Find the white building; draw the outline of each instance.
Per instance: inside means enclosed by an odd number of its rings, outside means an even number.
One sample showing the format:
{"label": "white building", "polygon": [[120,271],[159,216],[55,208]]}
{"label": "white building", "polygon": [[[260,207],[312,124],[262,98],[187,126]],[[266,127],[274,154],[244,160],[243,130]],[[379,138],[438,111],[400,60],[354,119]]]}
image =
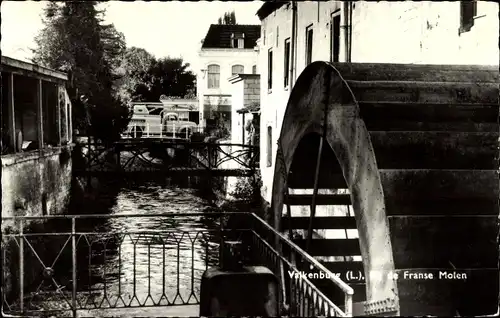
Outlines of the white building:
{"label": "white building", "polygon": [[301,2],[265,2],[257,13],[261,21],[261,36],[258,41],[259,51],[259,73],[261,77],[261,126],[260,140],[261,155],[260,164],[263,182],[263,196],[266,201],[270,203],[277,140],[281,129],[282,119],[293,84],[307,65],[314,61],[396,63],[435,64],[470,64],[499,65],[498,35],[499,23],[498,19],[499,7],[497,3],[482,1],[418,2],[409,1],[395,2],[380,1],[375,2],[321,1]]}
{"label": "white building", "polygon": [[199,101],[200,123],[204,126],[209,127],[216,124],[216,119],[222,120],[229,131],[231,130],[231,124],[232,84],[227,80],[232,76],[238,74],[257,74],[257,62],[258,52],[255,48],[256,42],[260,35],[260,25],[221,25],[213,24],[210,27],[203,41],[199,54],[201,68],[198,72],[197,77],[197,89]]}

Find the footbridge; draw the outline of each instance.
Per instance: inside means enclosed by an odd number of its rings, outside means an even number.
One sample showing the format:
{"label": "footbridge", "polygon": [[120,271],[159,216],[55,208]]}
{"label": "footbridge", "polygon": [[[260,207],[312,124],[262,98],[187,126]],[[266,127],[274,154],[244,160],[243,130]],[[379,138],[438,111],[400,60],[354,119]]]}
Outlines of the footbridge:
{"label": "footbridge", "polygon": [[[499,74],[497,67],[436,65],[354,64],[314,62],[305,69],[296,82],[287,105],[278,142],[273,181],[271,206],[266,215],[267,221],[282,231],[334,273],[349,270],[353,278],[348,283],[354,290],[354,315],[491,315],[498,312],[499,304],[499,190],[498,163]],[[357,230],[355,237],[333,238],[321,234],[323,229]],[[323,284],[324,280],[316,280],[315,284],[335,303],[342,303],[342,296]],[[347,206],[346,213],[317,213],[321,207]],[[308,215],[294,213],[294,206],[310,206]]]}
{"label": "footbridge", "polygon": [[157,138],[141,138],[123,139],[109,144],[90,142],[88,140],[77,143],[78,147],[75,149],[74,172],[75,176],[85,176],[133,179],[148,179],[158,177],[162,178],[176,176],[208,176],[217,177],[240,176],[252,176],[257,169],[257,159],[259,155],[259,146],[241,144],[207,142],[193,142],[189,140]]}

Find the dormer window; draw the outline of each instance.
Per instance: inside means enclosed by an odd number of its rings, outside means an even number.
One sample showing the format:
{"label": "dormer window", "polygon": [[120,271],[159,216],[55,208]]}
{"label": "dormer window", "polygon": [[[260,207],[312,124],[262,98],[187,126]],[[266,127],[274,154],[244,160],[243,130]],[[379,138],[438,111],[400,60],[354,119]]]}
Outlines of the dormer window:
{"label": "dormer window", "polygon": [[231,47],[234,48],[244,48],[244,33],[232,33],[231,36]]}

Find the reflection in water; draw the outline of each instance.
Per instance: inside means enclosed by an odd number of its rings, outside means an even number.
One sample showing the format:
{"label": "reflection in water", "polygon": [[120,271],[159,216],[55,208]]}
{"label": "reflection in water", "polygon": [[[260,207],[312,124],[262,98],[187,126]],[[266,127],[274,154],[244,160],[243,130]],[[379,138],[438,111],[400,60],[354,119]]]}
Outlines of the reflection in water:
{"label": "reflection in water", "polygon": [[[219,248],[219,220],[208,212],[204,216],[191,217],[175,215],[181,213],[195,213],[210,210],[207,202],[197,194],[195,189],[181,188],[150,183],[139,186],[122,187],[119,191],[108,190],[111,196],[95,196],[96,200],[90,200],[73,205],[69,214],[91,214],[116,215],[141,214],[145,217],[101,218],[91,218],[77,219],[76,225],[77,269],[77,306],[82,309],[147,305],[160,305],[190,303],[198,303],[200,292],[200,279],[206,268],[217,265]],[[57,259],[53,266],[55,287],[51,279],[39,289],[53,293],[57,288],[66,299],[57,296],[58,301],[48,303],[47,294],[40,294],[32,299],[32,309],[42,306],[46,309],[70,309],[72,284],[72,261],[70,236],[59,236],[50,234],[32,243],[44,264],[50,264]],[[71,220],[58,220],[45,224],[41,230],[46,233],[71,232]],[[44,266],[31,255],[33,272],[38,279]],[[37,289],[37,285],[28,288],[30,295]],[[64,252],[57,256],[62,247]]]}
{"label": "reflection in water", "polygon": [[85,240],[86,248],[80,250],[87,255],[87,271],[80,271],[78,289],[88,295],[85,291],[93,290],[90,302],[100,303],[104,297],[112,304],[116,302],[134,305],[144,304],[195,303],[199,297],[200,278],[207,267],[216,265],[218,257],[217,221],[207,216],[191,217],[173,217],[177,213],[191,213],[203,211],[206,206],[204,199],[196,196],[194,190],[171,187],[166,188],[150,184],[145,186],[123,189],[118,193],[116,205],[111,208],[109,214],[160,214],[166,217],[110,218],[100,224],[94,224],[93,231],[102,232],[97,235],[92,235],[92,258],[88,260],[88,244]]}

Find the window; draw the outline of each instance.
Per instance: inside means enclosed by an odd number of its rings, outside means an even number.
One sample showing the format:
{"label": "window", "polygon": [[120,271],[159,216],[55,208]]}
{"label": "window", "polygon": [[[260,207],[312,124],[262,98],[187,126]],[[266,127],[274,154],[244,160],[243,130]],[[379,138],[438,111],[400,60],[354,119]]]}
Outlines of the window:
{"label": "window", "polygon": [[232,75],[243,74],[244,72],[244,66],[242,65],[233,65],[232,68]]}
{"label": "window", "polygon": [[285,40],[284,45],[284,87],[288,87],[289,85],[290,62],[290,38],[289,38]]}
{"label": "window", "polygon": [[213,64],[208,66],[208,88],[219,88],[220,78],[220,66],[218,65]]}
{"label": "window", "polygon": [[257,65],[253,65],[252,68],[252,74],[257,74]]}
{"label": "window", "polygon": [[235,33],[231,34],[231,44],[232,48],[244,48],[244,33],[234,34]]}
{"label": "window", "polygon": [[271,167],[272,165],[272,128],[273,127],[269,126],[267,128],[267,167]]}
{"label": "window", "polygon": [[268,89],[271,90],[272,88],[272,81],[273,63],[273,53],[271,49],[269,49],[268,54]]}
{"label": "window", "polygon": [[306,28],[306,65],[310,64],[312,60],[312,54],[313,36],[313,32],[312,25]]}
{"label": "window", "polygon": [[460,1],[460,14],[461,18],[460,19],[461,23],[459,33],[462,33],[470,31],[470,30],[474,24],[474,18],[477,14],[477,1],[472,1],[468,0],[470,1]]}
{"label": "window", "polygon": [[336,12],[332,14],[331,19],[331,27],[330,25],[331,31],[331,44],[330,61],[333,62],[339,62],[340,44],[340,12]]}
{"label": "window", "polygon": [[276,47],[279,47],[279,28],[277,25],[276,34]]}

